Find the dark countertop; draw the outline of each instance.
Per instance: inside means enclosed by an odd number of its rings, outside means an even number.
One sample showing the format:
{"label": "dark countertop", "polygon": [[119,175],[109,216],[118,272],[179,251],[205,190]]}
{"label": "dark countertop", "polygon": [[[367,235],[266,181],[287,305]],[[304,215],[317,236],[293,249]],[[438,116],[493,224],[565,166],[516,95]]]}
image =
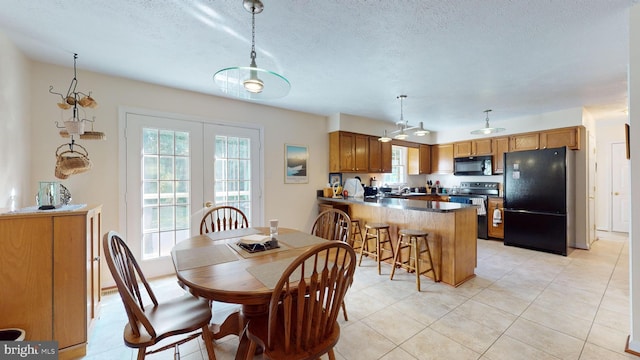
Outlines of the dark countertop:
{"label": "dark countertop", "polygon": [[363,199],[350,197],[346,199],[340,198],[335,198],[317,197],[318,201],[333,202],[348,204],[353,204],[370,206],[391,208],[403,210],[413,210],[435,212],[450,212],[470,208],[477,208],[476,205],[445,202],[436,201],[414,200],[398,198],[367,198]]}

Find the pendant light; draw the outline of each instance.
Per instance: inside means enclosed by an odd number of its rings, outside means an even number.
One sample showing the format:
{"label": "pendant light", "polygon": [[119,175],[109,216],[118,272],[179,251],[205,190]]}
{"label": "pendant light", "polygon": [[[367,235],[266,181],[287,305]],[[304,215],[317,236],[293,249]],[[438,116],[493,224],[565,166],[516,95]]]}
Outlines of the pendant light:
{"label": "pendant light", "polygon": [[271,71],[259,68],[256,63],[255,38],[255,15],[263,12],[264,6],[261,0],[243,0],[243,7],[252,14],[252,46],[250,54],[251,63],[248,67],[236,66],[222,69],[215,73],[213,78],[215,82],[223,92],[229,95],[245,99],[259,100],[280,98],[286,96],[290,89],[290,82],[283,76]]}
{"label": "pendant light", "polygon": [[492,111],[491,109],[488,109],[484,111],[486,113],[485,126],[484,128],[479,129],[471,131],[471,134],[475,134],[486,135],[488,134],[500,132],[505,130],[505,128],[496,128],[490,127],[489,122],[489,118],[488,113]]}
{"label": "pendant light", "polygon": [[[396,123],[399,129],[390,132],[391,135],[395,134],[393,137],[393,139],[403,140],[407,139],[410,135],[406,132],[414,129],[413,135],[418,136],[425,136],[431,132],[428,130],[424,129],[423,122],[419,122],[419,126],[409,126],[407,122],[404,121],[403,114],[403,101],[408,95],[400,95],[396,98],[400,100],[401,106],[400,120]],[[388,142],[392,141],[392,139],[388,134],[386,130],[384,130],[383,136],[377,139],[381,142]]]}

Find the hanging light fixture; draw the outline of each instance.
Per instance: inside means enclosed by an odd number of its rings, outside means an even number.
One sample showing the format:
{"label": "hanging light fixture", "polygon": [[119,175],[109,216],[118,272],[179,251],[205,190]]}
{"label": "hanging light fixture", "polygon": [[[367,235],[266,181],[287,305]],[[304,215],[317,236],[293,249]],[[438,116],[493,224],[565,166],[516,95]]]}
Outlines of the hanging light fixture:
{"label": "hanging light fixture", "polygon": [[250,66],[246,67],[231,67],[222,69],[215,73],[213,78],[215,82],[220,88],[226,94],[240,98],[256,100],[271,99],[283,97],[287,95],[290,89],[290,83],[286,78],[274,72],[259,68],[256,63],[255,38],[255,15],[263,12],[264,6],[261,0],[243,0],[243,7],[252,14],[252,46],[250,55],[251,61]]}
{"label": "hanging light fixture", "polygon": [[485,126],[484,128],[479,129],[471,131],[471,134],[475,134],[486,135],[488,134],[500,132],[505,130],[505,128],[496,128],[490,127],[489,122],[489,118],[488,113],[492,111],[491,109],[488,109],[484,111],[486,113]]}
{"label": "hanging light fixture", "polygon": [[378,141],[383,142],[388,142],[392,141],[392,137],[391,139],[387,134],[387,130],[384,130],[383,136],[379,138],[378,137]]}
{"label": "hanging light fixture", "polygon": [[[407,122],[403,119],[403,101],[408,95],[399,95],[396,99],[400,99],[401,109],[400,120],[396,123],[399,129],[390,132],[391,135],[394,135],[393,139],[403,140],[407,139],[410,135],[406,132],[414,129],[413,135],[419,136],[423,136],[428,134],[431,132],[423,128],[423,122],[419,122],[419,126],[409,126]],[[385,129],[382,137],[378,138],[378,141],[384,142],[388,142],[392,140],[388,135]]]}

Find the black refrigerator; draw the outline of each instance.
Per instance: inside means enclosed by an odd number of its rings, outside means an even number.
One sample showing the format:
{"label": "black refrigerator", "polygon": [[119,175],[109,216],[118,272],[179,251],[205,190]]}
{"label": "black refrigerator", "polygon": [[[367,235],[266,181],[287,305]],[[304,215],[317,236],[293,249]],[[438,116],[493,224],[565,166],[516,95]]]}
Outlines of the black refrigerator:
{"label": "black refrigerator", "polygon": [[567,255],[569,244],[575,243],[574,220],[574,209],[575,197],[573,177],[574,167],[573,152],[563,148],[510,152],[504,154],[504,244],[563,255]]}

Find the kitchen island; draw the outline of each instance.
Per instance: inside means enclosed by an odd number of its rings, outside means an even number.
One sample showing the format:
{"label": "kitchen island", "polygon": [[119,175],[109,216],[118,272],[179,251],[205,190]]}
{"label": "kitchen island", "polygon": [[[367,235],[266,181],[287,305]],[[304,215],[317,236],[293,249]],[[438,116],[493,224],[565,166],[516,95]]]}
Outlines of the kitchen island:
{"label": "kitchen island", "polygon": [[[382,222],[390,225],[390,232],[395,249],[398,229],[407,228],[426,230],[429,234],[428,239],[436,269],[440,274],[441,281],[452,286],[457,286],[475,276],[474,271],[477,264],[477,206],[473,205],[434,201],[413,200],[393,198],[376,198],[370,199],[348,198],[334,198],[318,197],[319,204],[332,205],[336,207],[348,207],[349,216],[353,219],[359,219],[364,233],[364,224],[372,222]],[[432,277],[432,273],[427,273],[428,277]]]}

